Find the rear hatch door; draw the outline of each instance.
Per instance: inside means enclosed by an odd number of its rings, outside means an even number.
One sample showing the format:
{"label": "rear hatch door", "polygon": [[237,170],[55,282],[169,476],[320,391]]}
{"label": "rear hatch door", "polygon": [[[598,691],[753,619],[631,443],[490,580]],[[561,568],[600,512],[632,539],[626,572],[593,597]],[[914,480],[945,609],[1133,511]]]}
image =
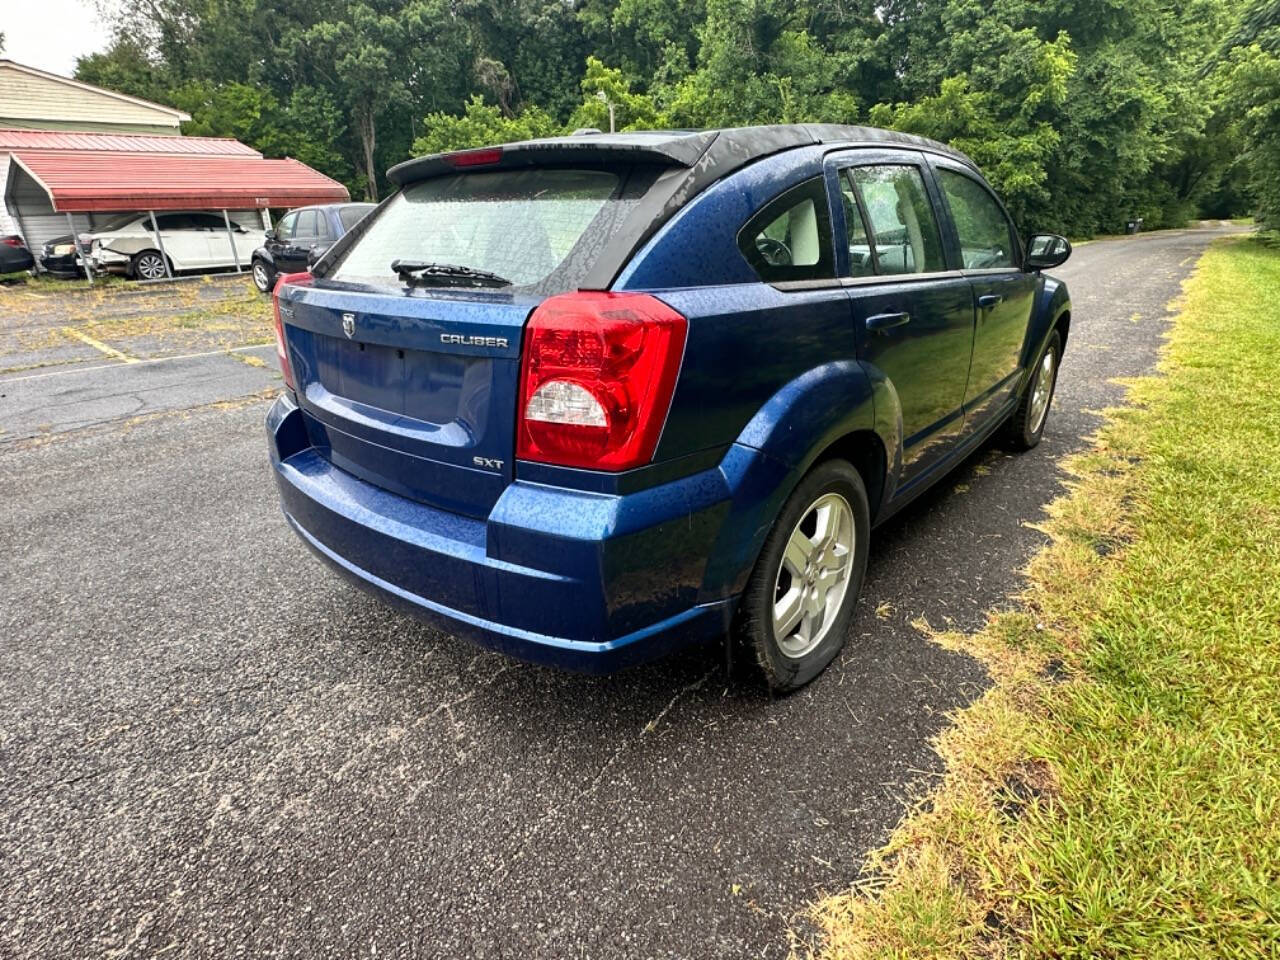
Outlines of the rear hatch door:
{"label": "rear hatch door", "polygon": [[485,516],[511,478],[521,328],[536,299],[525,297],[417,293],[396,296],[321,288],[300,288],[282,310],[297,391],[312,443],[339,468],[393,492],[454,512]]}
{"label": "rear hatch door", "polygon": [[[652,170],[640,178],[625,169],[525,168],[454,173],[408,184],[352,233],[352,241],[336,249],[311,286],[289,286],[280,293],[281,316],[299,400],[313,445],[338,468],[393,492],[449,511],[485,517],[513,476],[521,332],[530,312],[548,295],[576,288],[604,244],[654,178]],[[405,271],[406,262],[426,269]]]}

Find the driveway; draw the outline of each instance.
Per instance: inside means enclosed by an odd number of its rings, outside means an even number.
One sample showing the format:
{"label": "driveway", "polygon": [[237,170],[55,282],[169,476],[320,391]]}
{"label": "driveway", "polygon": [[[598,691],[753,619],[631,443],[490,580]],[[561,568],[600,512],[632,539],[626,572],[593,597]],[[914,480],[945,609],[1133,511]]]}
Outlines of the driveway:
{"label": "driveway", "polygon": [[972,628],[1020,587],[1019,570],[1043,540],[1029,525],[1060,490],[1056,460],[1086,443],[1099,409],[1123,397],[1113,379],[1150,371],[1180,282],[1221,227],[1086,244],[1060,272],[1074,293],[1074,325],[1045,442],[1028,455],[985,449],[877,536],[860,611],[844,654],[812,687],[779,702],[743,680],[727,681],[721,651],[705,649],[606,679],[561,674],[491,655],[389,611],[328,573],[284,527],[269,474],[261,419],[276,375],[231,353],[271,356],[271,347],[228,347],[195,357],[142,357],[96,338],[139,363],[103,354],[0,374],[0,539],[6,546],[0,591],[0,953],[6,956],[683,957],[784,957],[795,914],[816,897],[845,886],[939,768],[928,741],[986,682],[976,663],[928,643],[910,621]]}

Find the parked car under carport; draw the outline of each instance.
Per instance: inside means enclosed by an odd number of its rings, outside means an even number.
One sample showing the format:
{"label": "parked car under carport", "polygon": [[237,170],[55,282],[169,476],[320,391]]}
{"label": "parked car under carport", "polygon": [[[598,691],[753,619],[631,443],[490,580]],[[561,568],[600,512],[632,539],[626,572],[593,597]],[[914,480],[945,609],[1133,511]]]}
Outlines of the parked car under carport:
{"label": "parked car under carport", "polygon": [[0,275],[16,273],[32,269],[34,265],[34,258],[26,246],[21,236],[15,235],[0,236]]}
{"label": "parked car under carport", "polygon": [[[69,135],[48,131],[0,131],[0,148],[8,149],[5,201],[8,217],[40,254],[41,266],[63,276],[80,275],[86,256],[91,272],[96,258],[100,267],[155,280],[179,271],[236,267],[247,270],[253,250],[261,244],[260,227],[270,227],[265,210],[349,201],[347,188],[294,159],[268,159],[243,144],[206,138],[84,134]],[[205,218],[190,228],[205,233],[200,239],[198,256],[162,248],[167,229],[150,222],[155,217],[174,215]],[[124,214],[133,237],[127,242],[103,243],[94,251],[92,241],[109,228],[118,231],[116,216]],[[139,246],[147,232],[160,235],[157,243]]]}
{"label": "parked car under carport", "polygon": [[134,279],[157,280],[169,274],[218,269],[241,268],[264,238],[261,230],[251,231],[216,214],[194,211],[155,214],[154,223],[158,230],[158,238],[149,215],[139,214],[112,229],[81,236],[81,247],[87,251],[91,267],[96,271],[125,275]]}

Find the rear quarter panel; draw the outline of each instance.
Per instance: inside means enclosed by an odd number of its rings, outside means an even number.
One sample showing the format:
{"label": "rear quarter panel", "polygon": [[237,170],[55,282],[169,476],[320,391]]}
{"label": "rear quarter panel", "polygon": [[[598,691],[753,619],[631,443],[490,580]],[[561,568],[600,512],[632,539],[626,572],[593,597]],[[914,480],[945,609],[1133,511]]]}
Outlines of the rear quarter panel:
{"label": "rear quarter panel", "polygon": [[[701,194],[658,232],[620,275],[616,288],[650,292],[689,318],[689,331],[680,377],[655,460],[696,462],[699,451],[714,451],[731,500],[709,545],[700,598],[705,601],[739,592],[781,505],[819,454],[843,436],[860,431],[878,437],[892,466],[901,443],[891,389],[859,363],[850,299],[838,280],[812,289],[782,289],[761,282],[737,247],[737,233],[753,213],[784,190],[823,173],[822,158],[830,146],[790,150],[748,166]],[[884,415],[877,417],[877,395]]]}

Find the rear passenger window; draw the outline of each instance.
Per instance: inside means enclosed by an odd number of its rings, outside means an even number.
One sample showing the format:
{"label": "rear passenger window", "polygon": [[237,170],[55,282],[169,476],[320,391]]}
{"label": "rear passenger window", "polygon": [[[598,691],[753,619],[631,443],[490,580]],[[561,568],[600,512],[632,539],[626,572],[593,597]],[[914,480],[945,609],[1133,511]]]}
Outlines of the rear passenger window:
{"label": "rear passenger window", "polygon": [[840,177],[842,205],[845,217],[851,277],[871,276],[875,274],[874,258],[871,253],[871,245],[852,185],[848,178]]}
{"label": "rear passenger window", "polygon": [[885,165],[851,168],[851,174],[867,211],[880,274],[911,274],[946,270],[937,222],[919,170],[914,166]]}
{"label": "rear passenger window", "polygon": [[748,221],[739,234],[738,241],[741,251],[763,281],[768,283],[834,278],[834,262],[831,238],[831,225],[825,184],[820,176],[788,190],[770,202]]}
{"label": "rear passenger window", "polygon": [[951,211],[961,248],[963,264],[966,269],[993,269],[1014,268],[1013,237],[1009,221],[991,194],[976,181],[964,175],[944,169],[938,169],[939,182]]}
{"label": "rear passenger window", "polygon": [[299,211],[294,237],[298,239],[312,239],[320,236],[319,217],[318,211],[313,209]]}

